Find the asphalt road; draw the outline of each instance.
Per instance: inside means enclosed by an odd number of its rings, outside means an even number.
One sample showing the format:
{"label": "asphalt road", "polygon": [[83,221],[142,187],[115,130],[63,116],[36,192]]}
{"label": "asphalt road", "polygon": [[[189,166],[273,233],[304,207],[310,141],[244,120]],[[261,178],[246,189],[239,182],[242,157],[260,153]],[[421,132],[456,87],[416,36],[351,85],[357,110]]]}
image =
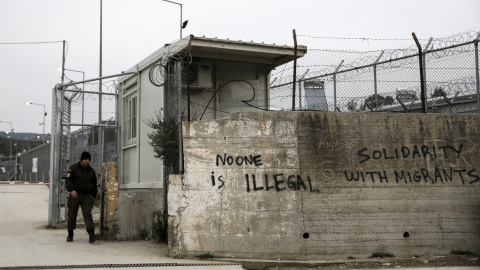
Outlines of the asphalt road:
{"label": "asphalt road", "polygon": [[136,270],[147,269],[151,270],[156,269],[166,270],[171,269],[177,270],[188,269],[212,269],[239,270],[243,269],[241,265],[234,265],[224,262],[192,260],[183,260],[166,257],[167,250],[166,245],[156,243],[152,241],[134,241],[114,242],[98,241],[92,244],[88,243],[88,236],[84,228],[76,228],[73,242],[66,242],[67,231],[63,229],[47,229],[48,221],[48,202],[49,194],[47,184],[0,184],[0,269],[74,269],[78,268],[87,269],[125,269]]}

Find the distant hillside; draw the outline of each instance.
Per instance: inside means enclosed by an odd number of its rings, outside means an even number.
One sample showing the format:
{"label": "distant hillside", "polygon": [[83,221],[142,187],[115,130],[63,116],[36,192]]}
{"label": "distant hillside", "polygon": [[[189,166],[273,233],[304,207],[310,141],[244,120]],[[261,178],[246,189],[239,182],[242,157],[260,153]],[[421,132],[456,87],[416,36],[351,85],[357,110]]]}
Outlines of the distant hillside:
{"label": "distant hillside", "polygon": [[[32,133],[18,132],[20,133],[15,132],[7,134],[6,132],[1,131],[0,133],[0,137],[6,137],[10,136],[12,139],[17,140],[37,141],[38,141],[42,142],[42,138],[43,134],[39,133]],[[45,134],[45,141],[49,141],[51,137],[50,134]]]}
{"label": "distant hillside", "polygon": [[[25,139],[17,139],[13,138],[11,139],[6,137],[0,136],[0,162],[6,160],[10,159],[10,152],[13,158],[17,153],[21,153],[28,150],[38,146],[42,144],[42,140],[40,139],[31,140]],[[31,136],[36,138],[35,135],[28,134],[23,137],[29,137]]]}

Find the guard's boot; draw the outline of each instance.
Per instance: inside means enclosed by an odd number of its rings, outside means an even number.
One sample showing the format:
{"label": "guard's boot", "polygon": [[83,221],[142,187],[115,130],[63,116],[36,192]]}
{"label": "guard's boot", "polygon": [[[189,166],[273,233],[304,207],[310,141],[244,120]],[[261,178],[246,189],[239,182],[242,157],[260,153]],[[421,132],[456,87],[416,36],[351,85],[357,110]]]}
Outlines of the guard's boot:
{"label": "guard's boot", "polygon": [[74,233],[73,230],[68,230],[67,242],[72,242],[73,240]]}
{"label": "guard's boot", "polygon": [[94,243],[96,239],[94,238],[96,238],[94,233],[94,229],[90,229],[87,231],[89,236],[89,241],[90,243]]}

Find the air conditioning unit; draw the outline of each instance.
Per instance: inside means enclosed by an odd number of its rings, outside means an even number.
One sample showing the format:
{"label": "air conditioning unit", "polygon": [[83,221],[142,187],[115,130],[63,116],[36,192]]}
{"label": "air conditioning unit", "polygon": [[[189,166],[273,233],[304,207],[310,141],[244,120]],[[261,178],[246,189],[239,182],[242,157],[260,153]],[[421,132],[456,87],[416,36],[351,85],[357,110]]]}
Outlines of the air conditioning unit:
{"label": "air conditioning unit", "polygon": [[[190,87],[197,88],[213,88],[212,76],[213,66],[211,63],[205,62],[195,62],[190,64]],[[187,87],[187,69],[185,68],[182,75],[182,83],[184,87]]]}

